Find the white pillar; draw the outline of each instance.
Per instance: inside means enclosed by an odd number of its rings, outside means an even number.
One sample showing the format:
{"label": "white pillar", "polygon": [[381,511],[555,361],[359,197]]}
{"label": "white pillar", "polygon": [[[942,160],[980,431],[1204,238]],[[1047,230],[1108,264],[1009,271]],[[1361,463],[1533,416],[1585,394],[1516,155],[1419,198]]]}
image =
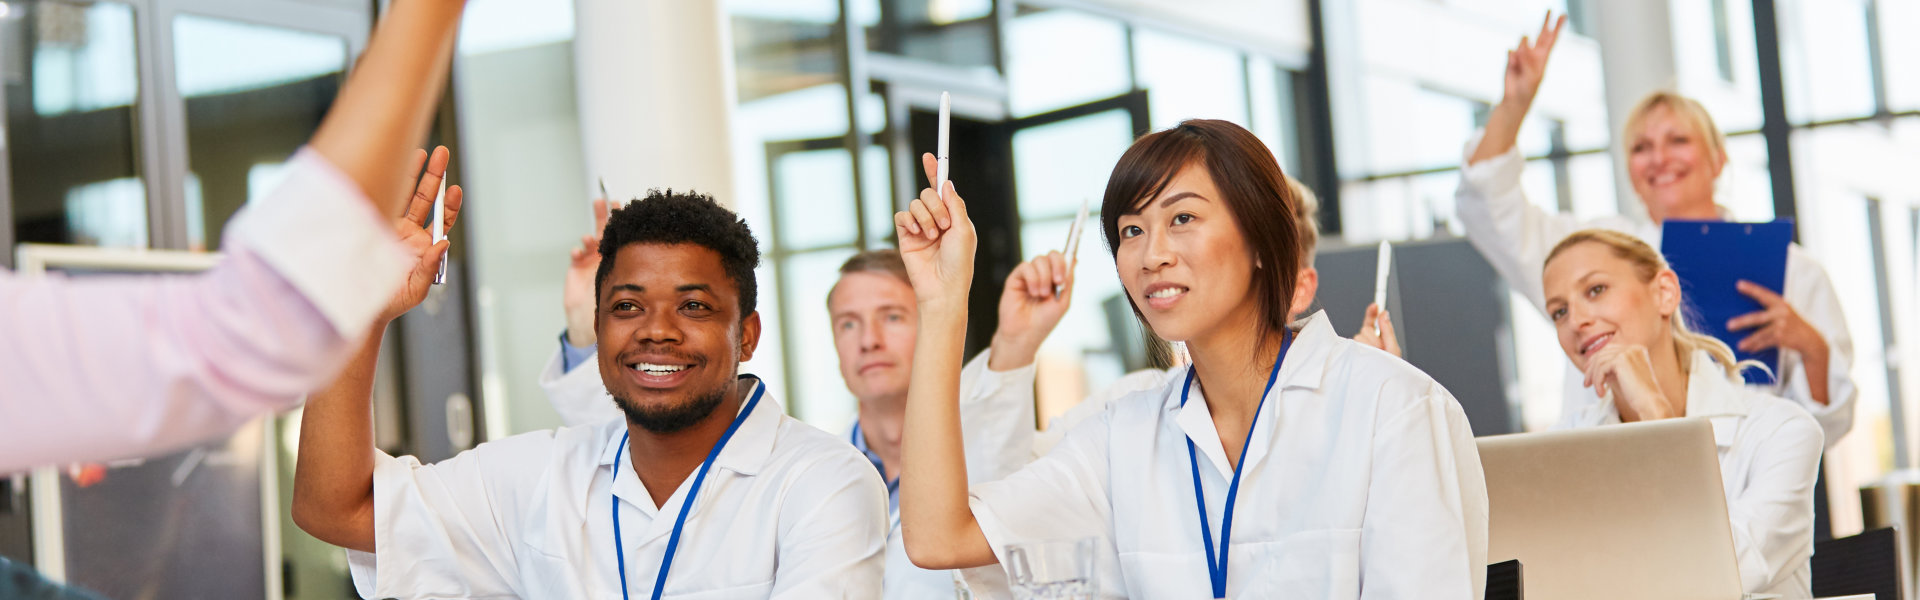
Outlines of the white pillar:
{"label": "white pillar", "polygon": [[574,46],[580,122],[589,189],[598,194],[597,178],[604,178],[611,194],[618,199],[636,198],[652,187],[707,193],[729,207],[737,206],[732,179],[729,118],[734,100],[732,49],[727,16],[719,0],[576,0],[577,37]]}
{"label": "white pillar", "polygon": [[1619,139],[1629,112],[1642,97],[1656,90],[1677,88],[1678,76],[1671,9],[1667,0],[1595,2],[1589,5],[1589,14],[1595,18],[1594,34],[1601,51],[1609,126],[1615,142],[1616,189],[1621,213],[1645,218],[1645,208],[1634,192],[1626,170],[1625,146],[1631,141]]}

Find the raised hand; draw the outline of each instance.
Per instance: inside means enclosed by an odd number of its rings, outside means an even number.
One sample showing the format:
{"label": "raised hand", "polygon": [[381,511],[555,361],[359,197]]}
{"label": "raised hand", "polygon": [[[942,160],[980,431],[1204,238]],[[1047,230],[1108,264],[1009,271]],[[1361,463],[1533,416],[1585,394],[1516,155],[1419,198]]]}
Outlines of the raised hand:
{"label": "raised hand", "polygon": [[595,278],[601,259],[598,247],[610,213],[609,201],[605,197],[592,201],[593,228],[590,233],[582,236],[580,246],[570,252],[570,263],[563,282],[563,304],[568,342],[575,347],[583,348],[595,344],[597,340],[593,327],[597,302],[595,295]]}
{"label": "raised hand", "polygon": [[[403,314],[424,300],[438,271],[445,252],[450,246],[450,239],[434,243],[427,228],[431,222],[434,201],[445,175],[450,156],[449,151],[443,146],[435,149],[431,156],[423,150],[417,151],[410,161],[409,178],[419,172],[423,162],[427,171],[420,176],[406,205],[405,215],[394,222],[396,236],[416,259],[414,267],[407,275],[406,281],[390,301],[378,324],[383,324]],[[445,231],[451,232],[463,204],[463,189],[458,185],[447,188],[444,211]]]}
{"label": "raised hand", "polygon": [[1530,106],[1541,84],[1551,52],[1567,19],[1564,14],[1557,18],[1549,11],[1536,38],[1522,37],[1517,47],[1508,52],[1504,81],[1504,102],[1516,102],[1523,106]]}
{"label": "raised hand", "polygon": [[1403,357],[1404,355],[1388,313],[1376,304],[1370,303],[1367,308],[1365,319],[1359,332],[1353,339],[1357,342],[1383,350],[1397,357]]}
{"label": "raised hand", "polygon": [[1005,282],[998,309],[999,322],[993,337],[989,368],[999,372],[1017,369],[1032,363],[1039,346],[1061,320],[1071,301],[1076,261],[1069,261],[1061,252],[1053,251],[1016,266]]}
{"label": "raised hand", "polygon": [[1516,48],[1508,52],[1504,78],[1504,97],[1489,115],[1480,143],[1469,158],[1469,165],[1503,155],[1514,147],[1520,127],[1541,84],[1549,56],[1566,21],[1564,14],[1556,19],[1549,10],[1537,38],[1523,37]]}
{"label": "raised hand", "polygon": [[[964,312],[973,272],[973,264],[977,242],[975,232],[964,203],[949,179],[942,194],[931,188],[923,189],[919,198],[911,202],[908,210],[896,213],[895,221],[900,251],[923,314],[932,309]],[[930,181],[935,181],[937,165],[935,157],[929,152],[923,155],[923,167]]]}
{"label": "raised hand", "polygon": [[1649,352],[1644,346],[1628,344],[1609,344],[1594,354],[1587,362],[1583,386],[1591,388],[1604,398],[1609,398],[1615,405],[1623,421],[1629,422],[1658,420],[1677,416],[1670,401],[1660,387],[1654,374]]}

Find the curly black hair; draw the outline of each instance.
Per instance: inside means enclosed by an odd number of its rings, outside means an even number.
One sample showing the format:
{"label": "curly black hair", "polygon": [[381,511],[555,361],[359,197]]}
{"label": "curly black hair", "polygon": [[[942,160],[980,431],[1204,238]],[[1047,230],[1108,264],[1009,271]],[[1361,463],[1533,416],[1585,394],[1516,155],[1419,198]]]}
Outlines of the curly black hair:
{"label": "curly black hair", "polygon": [[754,271],[761,261],[758,243],[745,221],[706,194],[653,189],[646,196],[611,211],[598,250],[602,259],[595,276],[595,298],[600,298],[604,282],[611,271],[618,251],[628,245],[639,243],[671,244],[688,243],[709,249],[719,254],[724,269],[739,291],[742,320],[755,312],[757,303],[757,285]]}

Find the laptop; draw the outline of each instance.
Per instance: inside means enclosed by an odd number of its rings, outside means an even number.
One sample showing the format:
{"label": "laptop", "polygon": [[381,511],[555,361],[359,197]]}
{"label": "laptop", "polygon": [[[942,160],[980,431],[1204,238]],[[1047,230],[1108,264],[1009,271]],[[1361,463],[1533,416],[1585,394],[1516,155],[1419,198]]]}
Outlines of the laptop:
{"label": "laptop", "polygon": [[1743,596],[1711,423],[1703,419],[1668,419],[1655,422],[1614,425],[1579,430],[1484,437],[1477,440],[1490,502],[1489,563],[1518,559],[1525,566],[1524,597],[1563,600],[1614,599],[1667,600],[1740,600]]}

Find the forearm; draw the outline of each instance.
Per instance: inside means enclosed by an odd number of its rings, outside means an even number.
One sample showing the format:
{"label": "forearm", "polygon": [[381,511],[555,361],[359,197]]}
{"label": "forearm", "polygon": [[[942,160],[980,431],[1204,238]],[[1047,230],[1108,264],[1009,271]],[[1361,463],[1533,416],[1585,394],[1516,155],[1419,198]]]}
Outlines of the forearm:
{"label": "forearm", "polygon": [[398,215],[407,197],[408,181],[395,172],[395,165],[403,165],[417,142],[423,138],[439,105],[439,96],[445,84],[465,0],[400,0],[393,2],[385,18],[377,24],[367,48],[309,145],[360,185],[382,215]]}
{"label": "forearm", "polygon": [[977,559],[986,542],[968,506],[965,459],[957,398],[966,321],[963,305],[944,310],[923,306],[908,398],[902,453],[904,466],[899,490],[902,533],[909,557],[915,564],[928,569],[957,568],[969,557]]}
{"label": "forearm", "polygon": [[988,361],[988,368],[997,372],[1005,372],[1023,368],[1033,364],[1039,347],[1044,338],[1036,340],[1025,339],[1026,336],[1012,335],[1002,331],[996,331],[990,343],[991,354]]}
{"label": "forearm", "polygon": [[1812,400],[1822,406],[1828,406],[1832,400],[1831,396],[1830,373],[1831,358],[1828,344],[1816,334],[1806,348],[1799,349],[1803,368],[1807,379],[1807,388]]}
{"label": "forearm", "polygon": [[1491,111],[1480,142],[1471,155],[1468,162],[1472,164],[1500,156],[1511,150],[1516,145],[1518,133],[1529,107],[1519,102],[1504,100]]}
{"label": "forearm", "polygon": [[314,537],[335,545],[366,552],[374,552],[373,478],[377,451],[374,445],[370,400],[384,321],[369,336],[359,352],[335,381],[311,395],[302,417],[292,513],[295,523]]}

